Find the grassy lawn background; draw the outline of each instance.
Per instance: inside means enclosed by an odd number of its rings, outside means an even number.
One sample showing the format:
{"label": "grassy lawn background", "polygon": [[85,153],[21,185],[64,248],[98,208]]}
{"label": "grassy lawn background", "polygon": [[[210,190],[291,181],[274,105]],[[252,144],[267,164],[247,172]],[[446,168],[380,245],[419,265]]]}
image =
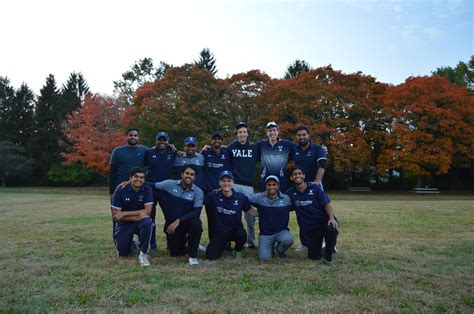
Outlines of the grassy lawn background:
{"label": "grassy lawn background", "polygon": [[[165,250],[162,214],[158,214],[158,254],[151,256],[152,267],[141,269],[136,258],[120,259],[116,257],[111,234],[110,210],[106,190],[54,188],[42,189],[0,189],[1,238],[0,257],[0,310],[35,311],[86,309],[116,310],[126,308],[166,311],[216,312],[223,311],[266,311],[273,312],[318,311],[359,312],[364,311],[389,312],[474,312],[474,195],[419,196],[408,194],[330,194],[342,227],[338,242],[339,253],[335,255],[336,269],[329,269],[290,248],[288,261],[276,260],[266,263],[257,262],[255,251],[246,250],[244,261],[236,261],[227,254],[215,263],[202,260],[198,267],[189,267],[185,258],[171,258]],[[290,228],[298,244],[298,230],[293,213]],[[208,242],[204,211],[201,216],[204,222],[203,244]]]}

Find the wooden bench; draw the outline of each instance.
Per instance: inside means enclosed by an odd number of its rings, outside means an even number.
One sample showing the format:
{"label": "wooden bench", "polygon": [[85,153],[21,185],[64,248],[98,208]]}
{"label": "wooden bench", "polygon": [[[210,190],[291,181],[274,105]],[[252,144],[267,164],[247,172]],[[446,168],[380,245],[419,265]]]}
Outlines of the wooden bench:
{"label": "wooden bench", "polygon": [[369,187],[350,187],[347,189],[351,192],[370,192],[373,190]]}
{"label": "wooden bench", "polygon": [[440,192],[438,188],[430,188],[424,187],[426,188],[414,188],[413,191],[414,192],[418,195],[428,194],[435,195],[440,194]]}

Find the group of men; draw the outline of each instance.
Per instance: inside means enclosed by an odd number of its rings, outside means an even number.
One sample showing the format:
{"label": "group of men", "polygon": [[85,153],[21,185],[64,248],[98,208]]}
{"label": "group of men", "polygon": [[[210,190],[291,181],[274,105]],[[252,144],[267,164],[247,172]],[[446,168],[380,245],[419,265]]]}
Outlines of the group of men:
{"label": "group of men", "polygon": [[[329,200],[322,187],[322,181],[326,160],[326,153],[322,147],[310,141],[308,128],[302,125],[296,129],[296,143],[280,139],[278,124],[272,121],[266,124],[267,139],[252,143],[249,139],[248,125],[242,121],[235,126],[236,139],[227,146],[223,146],[223,134],[215,131],[211,137],[211,146],[205,145],[201,153],[197,152],[197,140],[193,137],[187,137],[184,142],[184,152],[180,152],[172,145],[166,132],[157,133],[155,147],[149,149],[138,144],[138,129],[127,129],[127,145],[118,147],[113,151],[110,164],[110,189],[113,223],[113,235],[119,257],[130,255],[134,245],[133,237],[136,233],[139,238],[139,261],[142,266],[150,265],[147,254],[149,249],[156,250],[156,206],[158,202],[165,217],[164,231],[167,239],[167,247],[172,256],[189,256],[189,265],[198,265],[197,255],[203,229],[200,218],[201,208],[205,206],[208,224],[209,243],[205,252],[206,259],[217,260],[233,241],[232,253],[237,258],[242,258],[242,251],[246,242],[248,248],[257,249],[255,238],[255,217],[258,216],[259,230],[258,255],[260,260],[264,261],[276,256],[287,259],[286,251],[294,242],[288,227],[290,211],[295,210],[300,231],[300,242],[308,251],[308,257],[332,265],[332,255],[339,227]],[[260,193],[254,193],[254,183],[258,161],[262,168],[259,184]],[[296,165],[288,171],[289,181],[286,175],[289,159]],[[327,245],[322,257],[321,249],[323,238]],[[242,213],[244,211],[247,229],[242,225]]]}

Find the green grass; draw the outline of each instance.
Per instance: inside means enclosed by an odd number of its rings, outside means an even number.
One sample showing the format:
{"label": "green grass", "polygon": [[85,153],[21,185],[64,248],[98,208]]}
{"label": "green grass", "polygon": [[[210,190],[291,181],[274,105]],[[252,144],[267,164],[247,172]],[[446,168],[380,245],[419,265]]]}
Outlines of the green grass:
{"label": "green grass", "polygon": [[[340,251],[335,257],[336,269],[329,269],[290,249],[288,261],[274,260],[267,263],[258,263],[255,251],[245,251],[245,260],[238,262],[227,254],[220,260],[213,262],[203,261],[196,267],[189,267],[184,258],[171,258],[164,249],[163,220],[159,214],[158,239],[159,253],[151,256],[152,267],[145,269],[140,268],[136,257],[121,259],[116,257],[112,240],[108,198],[105,190],[83,189],[0,189],[1,238],[0,257],[0,311],[13,312],[38,311],[117,310],[128,308],[136,311],[195,312],[321,312],[474,312],[474,195],[417,196],[410,194],[330,194],[342,225],[338,245]],[[290,227],[297,243],[298,229],[293,215]],[[201,242],[207,243],[206,229]]]}

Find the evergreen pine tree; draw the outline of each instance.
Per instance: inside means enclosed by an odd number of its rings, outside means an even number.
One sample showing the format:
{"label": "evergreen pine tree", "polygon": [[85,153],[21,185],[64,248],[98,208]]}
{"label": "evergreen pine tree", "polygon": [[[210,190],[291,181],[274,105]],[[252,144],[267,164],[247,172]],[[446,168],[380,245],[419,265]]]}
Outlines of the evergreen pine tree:
{"label": "evergreen pine tree", "polygon": [[209,48],[205,48],[201,50],[199,60],[195,61],[194,63],[197,68],[201,69],[206,70],[212,73],[213,77],[217,73],[217,69],[215,65],[216,61],[214,56],[211,52]]}

